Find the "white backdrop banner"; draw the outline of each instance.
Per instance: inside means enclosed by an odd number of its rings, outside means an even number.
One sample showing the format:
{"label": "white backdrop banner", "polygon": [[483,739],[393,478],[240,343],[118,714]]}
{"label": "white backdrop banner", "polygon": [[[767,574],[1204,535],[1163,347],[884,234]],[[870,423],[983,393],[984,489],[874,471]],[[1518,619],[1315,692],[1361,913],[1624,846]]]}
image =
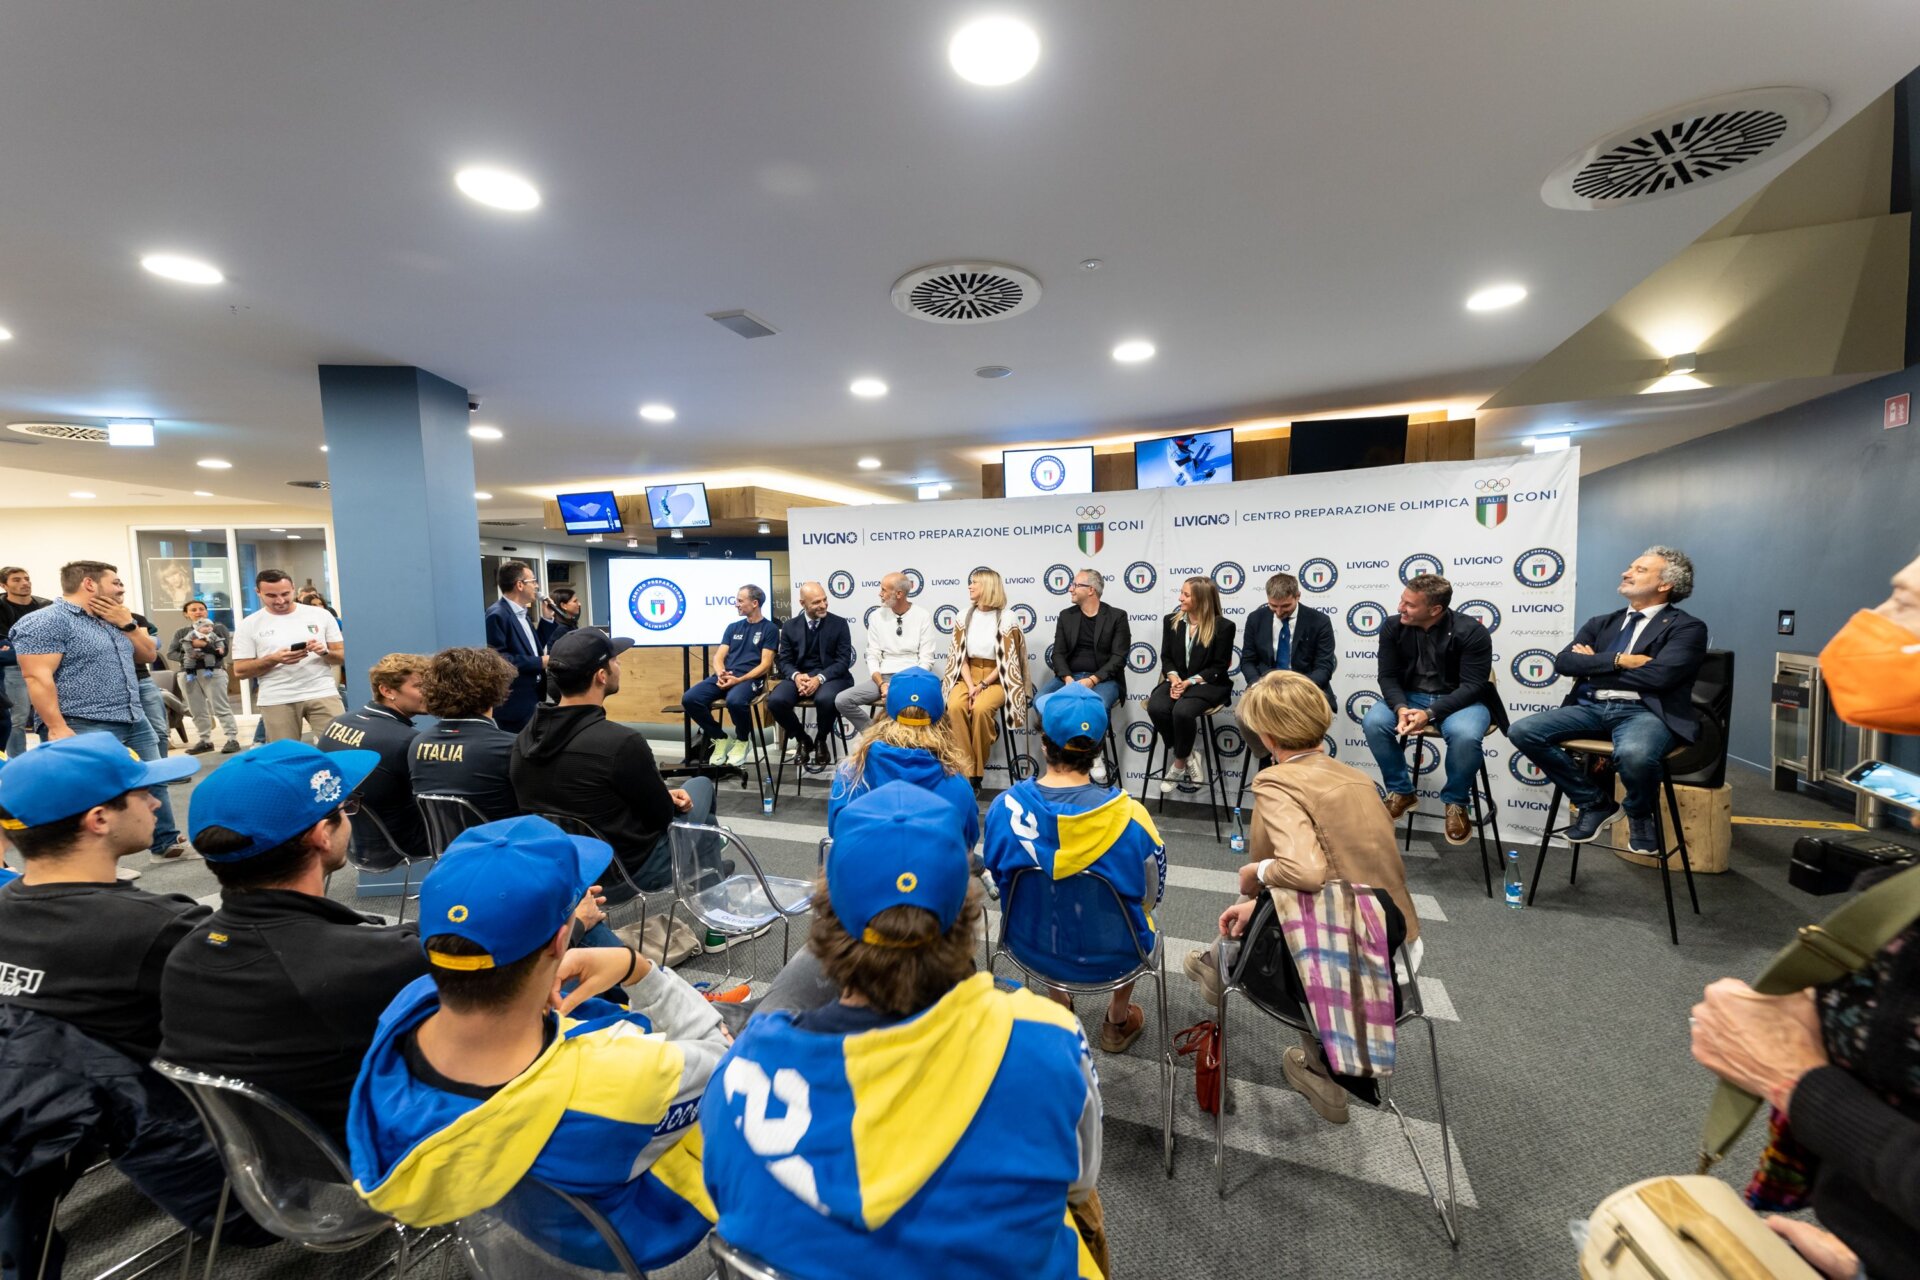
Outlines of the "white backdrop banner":
{"label": "white backdrop banner", "polygon": [[[1138,795],[1150,733],[1144,703],[1157,678],[1161,623],[1186,577],[1210,577],[1220,588],[1225,613],[1242,629],[1248,609],[1264,607],[1264,581],[1275,572],[1293,573],[1301,582],[1303,603],[1333,620],[1338,662],[1332,685],[1340,706],[1327,744],[1338,758],[1379,778],[1359,723],[1378,694],[1376,636],[1395,609],[1405,579],[1422,572],[1441,572],[1454,584],[1453,607],[1480,620],[1492,630],[1497,687],[1513,719],[1558,705],[1566,689],[1553,670],[1553,657],[1574,634],[1578,452],[1411,465],[1184,488],[1019,499],[793,509],[789,513],[792,580],[824,582],[835,611],[849,618],[860,653],[883,573],[907,572],[916,602],[932,610],[944,635],[966,605],[966,579],[976,567],[994,567],[1006,580],[1011,612],[1026,632],[1036,669],[1045,662],[1075,569],[1092,566],[1107,575],[1106,602],[1128,612],[1133,640],[1122,726],[1126,782]],[[1538,834],[1547,796],[1544,777],[1496,733],[1483,748],[1507,844]],[[1245,741],[1227,712],[1215,718],[1215,740],[1236,789]],[[1422,811],[1439,815],[1438,748],[1423,744]]]}

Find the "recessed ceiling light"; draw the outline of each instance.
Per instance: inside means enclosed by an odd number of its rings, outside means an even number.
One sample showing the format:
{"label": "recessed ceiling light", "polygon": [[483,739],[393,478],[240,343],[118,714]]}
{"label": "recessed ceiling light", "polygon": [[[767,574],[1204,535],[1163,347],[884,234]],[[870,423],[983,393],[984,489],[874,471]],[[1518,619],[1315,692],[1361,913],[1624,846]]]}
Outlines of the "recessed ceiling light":
{"label": "recessed ceiling light", "polygon": [[70,491],[69,497],[75,499],[91,499],[96,497],[95,493],[88,491]]}
{"label": "recessed ceiling light", "polygon": [[201,527],[187,527],[182,531],[189,533],[199,533],[203,531]]}
{"label": "recessed ceiling light", "polygon": [[487,206],[508,211],[528,211],[541,205],[541,194],[531,183],[518,175],[499,169],[480,166],[461,169],[454,177],[460,191],[472,199]]}
{"label": "recessed ceiling light", "polygon": [[319,450],[323,453],[329,453],[329,445],[322,444],[324,445],[319,446]]}
{"label": "recessed ceiling light", "polygon": [[1465,306],[1469,311],[1482,312],[1502,309],[1518,304],[1529,295],[1525,287],[1517,284],[1501,284],[1484,288],[1472,294],[1466,301]]}
{"label": "recessed ceiling light", "polygon": [[941,494],[941,486],[937,484],[924,484],[916,486],[919,500],[937,500]]}
{"label": "recessed ceiling light", "polygon": [[213,285],[222,283],[226,279],[220,270],[209,263],[180,255],[164,253],[152,253],[141,258],[141,266],[153,274],[178,282],[200,285]]}
{"label": "recessed ceiling light", "polygon": [[1080,261],[1079,265],[1080,269],[1091,272],[1100,270],[1104,265],[1103,260],[1096,258],[1091,258]]}
{"label": "recessed ceiling light", "polygon": [[1036,64],[1040,53],[1040,41],[1031,26],[1009,17],[990,17],[974,21],[960,28],[951,39],[948,49],[949,61],[955,72],[970,83],[991,87],[1012,83],[1026,76]]}
{"label": "recessed ceiling light", "polygon": [[494,497],[490,492],[484,491],[476,490],[474,496],[477,501],[485,501],[490,500]]}
{"label": "recessed ceiling light", "polygon": [[1125,363],[1133,363],[1145,361],[1152,358],[1156,353],[1156,348],[1153,343],[1143,340],[1129,340],[1121,343],[1114,347],[1111,354],[1115,361]]}
{"label": "recessed ceiling light", "polygon": [[206,497],[210,497],[215,495],[210,491],[195,490],[193,492],[193,496]]}
{"label": "recessed ceiling light", "polygon": [[1564,434],[1536,436],[1529,441],[1530,445],[1534,453],[1544,453],[1569,450],[1571,443],[1571,436]]}
{"label": "recessed ceiling light", "polygon": [[888,385],[877,378],[863,377],[854,380],[849,386],[849,390],[853,395],[864,398],[877,398],[887,395]]}
{"label": "recessed ceiling light", "polygon": [[11,341],[14,335],[10,330],[0,326],[0,341]]}
{"label": "recessed ceiling light", "polygon": [[1011,375],[1013,371],[1010,367],[1002,365],[988,365],[979,367],[975,371],[975,376],[984,379],[1002,379]]}
{"label": "recessed ceiling light", "polygon": [[677,416],[676,410],[667,404],[656,402],[649,402],[639,407],[639,416],[647,421],[663,423],[675,420]]}
{"label": "recessed ceiling light", "polygon": [[232,465],[230,461],[217,458],[205,458],[198,460],[197,465],[202,468],[213,470],[224,470],[231,469]]}
{"label": "recessed ceiling light", "polygon": [[498,428],[487,425],[473,425],[468,430],[469,436],[475,440],[496,441],[503,438],[503,432]]}
{"label": "recessed ceiling light", "polygon": [[879,468],[882,464],[881,460],[875,457],[869,457],[858,458],[856,466],[860,469],[867,470],[874,470]]}
{"label": "recessed ceiling light", "polygon": [[771,532],[769,524],[764,519],[758,523],[757,529],[757,533],[761,535],[766,535]]}
{"label": "recessed ceiling light", "polygon": [[677,539],[684,539],[683,531],[677,527],[671,530],[670,538]]}
{"label": "recessed ceiling light", "polygon": [[294,534],[286,534],[286,540],[302,540],[302,535]]}
{"label": "recessed ceiling light", "polygon": [[637,537],[629,537],[626,542],[626,546],[630,549],[637,549],[640,545]]}
{"label": "recessed ceiling light", "polygon": [[283,527],[270,527],[268,531],[278,533],[285,533],[286,529]]}
{"label": "recessed ceiling light", "polygon": [[154,443],[154,429],[151,421],[139,420],[109,421],[106,427],[109,445],[113,447],[152,447]]}

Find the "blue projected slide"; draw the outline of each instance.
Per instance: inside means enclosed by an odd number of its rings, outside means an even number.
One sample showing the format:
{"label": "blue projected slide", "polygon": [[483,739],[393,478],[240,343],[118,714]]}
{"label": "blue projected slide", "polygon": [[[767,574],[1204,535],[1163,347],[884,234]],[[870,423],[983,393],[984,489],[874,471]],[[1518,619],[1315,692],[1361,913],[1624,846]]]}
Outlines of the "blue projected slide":
{"label": "blue projected slide", "polygon": [[567,534],[623,533],[623,526],[615,496],[609,491],[584,493],[562,494],[555,496]]}
{"label": "blue projected slide", "polygon": [[1233,478],[1232,453],[1232,433],[1229,429],[1136,442],[1136,487],[1142,489],[1231,482]]}
{"label": "blue projected slide", "polygon": [[652,527],[657,530],[681,528],[708,528],[711,524],[705,484],[695,484],[649,486],[647,490],[647,506]]}

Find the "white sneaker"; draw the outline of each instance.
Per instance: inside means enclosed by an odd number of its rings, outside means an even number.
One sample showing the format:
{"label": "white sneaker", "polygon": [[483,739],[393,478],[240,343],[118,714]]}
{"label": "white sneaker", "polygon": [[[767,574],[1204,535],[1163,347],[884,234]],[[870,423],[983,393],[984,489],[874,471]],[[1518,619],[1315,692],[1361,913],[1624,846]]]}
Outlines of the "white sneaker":
{"label": "white sneaker", "polygon": [[728,742],[728,754],[726,763],[731,766],[739,767],[745,764],[749,754],[749,744],[743,739],[733,739]]}
{"label": "white sneaker", "polygon": [[1196,786],[1204,786],[1207,780],[1203,758],[1197,751],[1188,761],[1185,776],[1187,781]]}
{"label": "white sneaker", "polygon": [[1164,768],[1159,782],[1159,789],[1162,796],[1170,795],[1175,788],[1177,779],[1184,776],[1175,772],[1172,767]]}

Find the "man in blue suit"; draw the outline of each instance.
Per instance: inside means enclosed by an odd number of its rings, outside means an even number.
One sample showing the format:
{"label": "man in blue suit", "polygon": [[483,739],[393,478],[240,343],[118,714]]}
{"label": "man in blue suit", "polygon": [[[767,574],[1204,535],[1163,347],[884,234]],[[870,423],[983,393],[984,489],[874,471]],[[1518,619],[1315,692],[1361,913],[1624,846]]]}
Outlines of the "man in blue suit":
{"label": "man in blue suit", "polygon": [[1509,729],[1508,739],[1558,785],[1578,812],[1565,833],[1570,843],[1592,842],[1618,809],[1609,791],[1577,767],[1571,755],[1556,744],[1571,738],[1611,737],[1615,766],[1623,785],[1631,851],[1654,855],[1660,848],[1654,817],[1664,757],[1676,741],[1691,743],[1698,737],[1699,721],[1690,696],[1710,640],[1705,622],[1675,607],[1691,593],[1694,566],[1684,552],[1658,545],[1644,552],[1624,572],[1618,589],[1628,607],[1588,620],[1556,661],[1556,671],[1577,681],[1562,707],[1523,718]]}
{"label": "man in blue suit", "polygon": [[499,566],[495,579],[501,597],[486,611],[486,643],[515,668],[517,674],[506,700],[493,713],[498,727],[517,734],[531,718],[543,695],[547,648],[556,630],[549,609],[537,628],[529,622],[528,611],[538,597],[538,581],[531,568],[523,562],[508,559]]}
{"label": "man in blue suit", "polygon": [[[798,594],[801,613],[782,625],[776,659],[777,670],[782,679],[769,694],[766,702],[773,717],[786,733],[789,753],[796,753],[800,765],[817,771],[831,766],[830,738],[837,716],[835,700],[839,693],[853,686],[852,671],[857,659],[847,620],[829,612],[827,593],[819,582],[803,582]],[[795,709],[803,696],[815,705],[817,738],[810,742]]]}
{"label": "man in blue suit", "polygon": [[1266,583],[1267,607],[1250,610],[1244,623],[1240,670],[1249,688],[1271,670],[1290,670],[1307,676],[1334,702],[1330,684],[1337,662],[1333,626],[1325,615],[1314,609],[1301,607],[1299,582],[1293,574],[1275,573]]}

